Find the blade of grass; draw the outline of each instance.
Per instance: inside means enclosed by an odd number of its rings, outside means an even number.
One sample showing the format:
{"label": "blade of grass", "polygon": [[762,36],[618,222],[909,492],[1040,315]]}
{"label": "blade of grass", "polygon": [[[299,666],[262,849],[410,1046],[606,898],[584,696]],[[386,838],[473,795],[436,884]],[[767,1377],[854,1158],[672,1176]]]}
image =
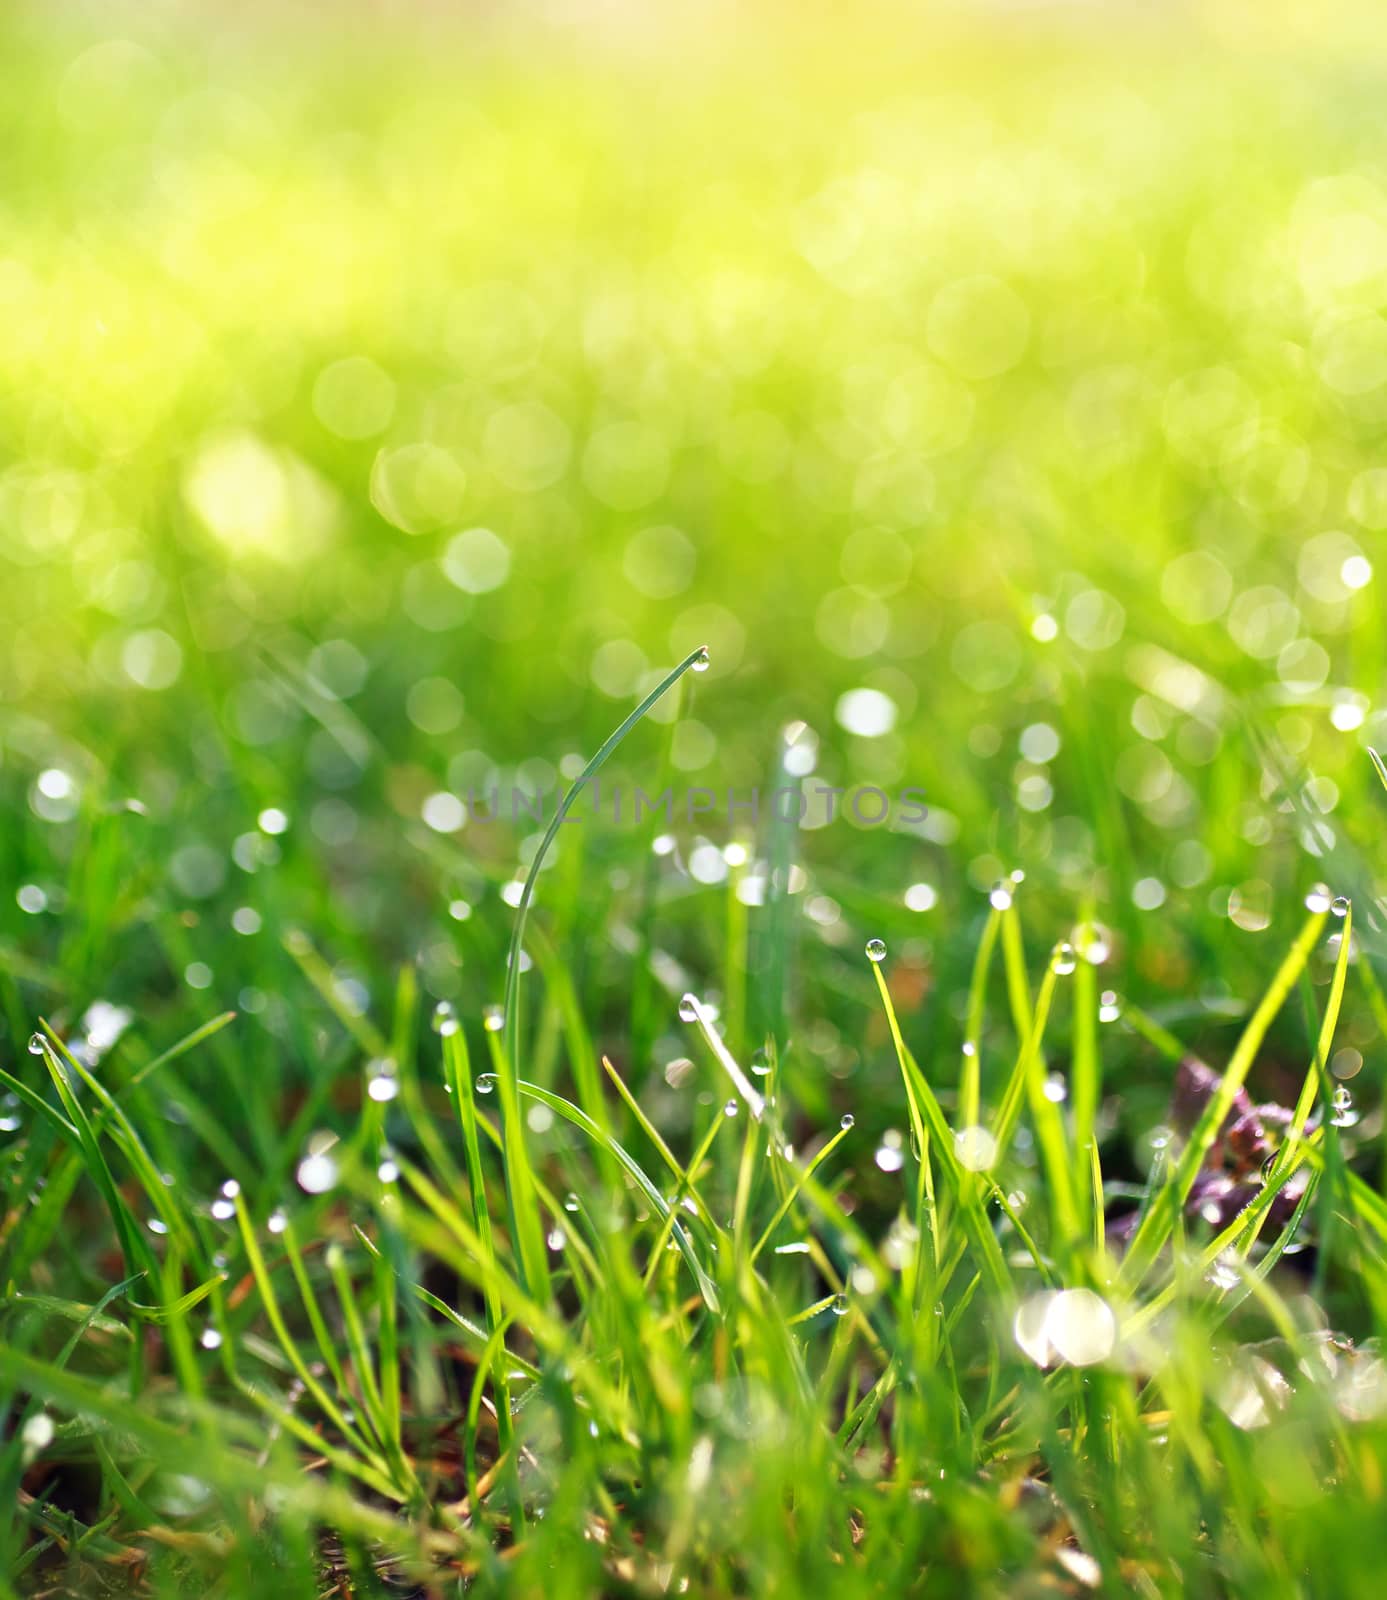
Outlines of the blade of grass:
{"label": "blade of grass", "polygon": [[535,1198],[517,1091],[520,1074],[519,978],[525,928],[537,880],[547,854],[584,785],[595,776],[629,733],[664,694],[688,672],[708,660],[706,647],[699,647],[667,674],[622,722],[587,763],[556,809],[531,861],[518,903],[510,943],[504,991],[504,1041],[505,1069],[501,1075],[503,1117],[506,1146],[505,1170],[511,1225],[517,1242],[525,1284],[535,1295],[547,1300],[550,1288],[543,1233]]}
{"label": "blade of grass", "polygon": [[1119,1270],[1118,1281],[1128,1291],[1140,1282],[1169,1236],[1207,1154],[1227,1116],[1273,1020],[1298,977],[1325,923],[1325,912],[1316,912],[1308,919],[1244,1029],[1217,1089],[1205,1106],[1183,1150],[1138,1227]]}

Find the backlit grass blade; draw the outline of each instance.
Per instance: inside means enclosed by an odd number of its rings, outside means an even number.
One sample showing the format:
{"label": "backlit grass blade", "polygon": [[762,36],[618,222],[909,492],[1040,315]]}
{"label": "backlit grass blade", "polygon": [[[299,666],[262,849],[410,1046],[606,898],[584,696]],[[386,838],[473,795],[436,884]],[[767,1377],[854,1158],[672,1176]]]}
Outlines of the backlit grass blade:
{"label": "backlit grass blade", "polygon": [[401,1219],[402,1232],[443,1259],[467,1281],[486,1291],[494,1288],[509,1318],[527,1329],[534,1341],[549,1357],[571,1363],[575,1382],[580,1379],[594,1400],[612,1417],[620,1417],[627,1409],[598,1368],[575,1348],[568,1326],[551,1308],[529,1298],[520,1282],[497,1263],[484,1257],[477,1235],[454,1205],[408,1159],[400,1158],[400,1170],[435,1221],[431,1226],[412,1208],[406,1209]]}
{"label": "backlit grass blade", "polygon": [[1014,888],[1009,888],[1000,915],[1004,970],[1013,1022],[1018,1037],[1025,1039],[1031,1030],[1032,1015],[1029,982],[1027,974],[1023,938],[1019,913],[1016,906]]}
{"label": "backlit grass blade", "polygon": [[704,1039],[738,1095],[757,1120],[761,1120],[765,1112],[765,1099],[752,1085],[724,1042],[702,1002],[693,994],[686,994],[680,1004],[681,1015],[688,1013],[691,1020],[696,1022]]}
{"label": "backlit grass blade", "polygon": [[86,1170],[101,1194],[120,1242],[126,1265],[126,1275],[157,1272],[157,1263],[142,1230],[130,1212],[104,1154],[87,1112],[74,1093],[68,1079],[68,1067],[60,1057],[56,1036],[48,1029],[45,1035],[35,1035],[41,1057],[79,1142]]}
{"label": "backlit grass blade", "polygon": [[[462,1135],[469,1184],[473,1227],[489,1268],[497,1270],[495,1242],[482,1161],[475,1087],[465,1031],[456,1019],[449,1019],[442,1029],[444,1069]],[[514,1526],[523,1524],[523,1504],[517,1477],[508,1360],[502,1359],[493,1369],[497,1403],[498,1443],[508,1463],[506,1471],[507,1490]],[[495,1280],[490,1279],[484,1291],[488,1333],[494,1338],[506,1321]]]}
{"label": "backlit grass blade", "polygon": [[1253,1228],[1259,1227],[1276,1197],[1299,1165],[1306,1161],[1322,1162],[1318,1132],[1300,1142],[1293,1160],[1281,1173],[1270,1176],[1255,1197],[1192,1258],[1177,1260],[1177,1277],[1130,1313],[1123,1328],[1129,1332],[1145,1328],[1179,1299],[1183,1287],[1180,1274],[1190,1283],[1199,1282],[1224,1254],[1235,1249]]}
{"label": "backlit grass blade", "polygon": [[[1341,1010],[1352,949],[1352,907],[1346,905],[1339,935],[1339,946],[1327,1003],[1310,1062],[1290,1122],[1265,1180],[1267,1184],[1275,1183],[1289,1172],[1298,1159],[1298,1147],[1327,1074],[1329,1057]],[[1244,1237],[1241,1248],[1244,1255],[1248,1254],[1257,1242],[1266,1213],[1262,1212]]]}
{"label": "backlit grass blade", "polygon": [[383,1257],[376,1255],[378,1295],[377,1314],[380,1372],[378,1376],[377,1362],[347,1266],[346,1252],[334,1244],[328,1248],[326,1259],[338,1301],[366,1418],[389,1466],[391,1479],[412,1501],[419,1496],[419,1486],[403,1449],[399,1415],[398,1370],[394,1365],[396,1347],[393,1332],[393,1283]]}
{"label": "backlit grass blade", "polygon": [[1326,913],[1317,911],[1308,919],[1247,1024],[1220,1081],[1219,1088],[1206,1104],[1185,1146],[1134,1235],[1119,1272],[1119,1282],[1128,1289],[1140,1281],[1169,1236],[1207,1154],[1231,1108],[1271,1024],[1303,968],[1324,926]]}
{"label": "backlit grass blade", "polygon": [[[1098,970],[1087,954],[1092,945],[1082,941],[1093,938],[1091,919],[1086,908],[1085,918],[1077,931],[1077,964],[1073,979],[1072,1064],[1069,1098],[1072,1109],[1075,1151],[1082,1162],[1086,1152],[1094,1148],[1096,1119],[1101,1096],[1101,1062],[1099,1046],[1099,1015]],[[1076,1185],[1076,1196],[1085,1197],[1083,1209],[1090,1211],[1088,1187],[1081,1180]]]}
{"label": "backlit grass blade", "polygon": [[[978,1199],[977,1187],[958,1163],[952,1135],[937,1098],[904,1042],[891,996],[878,962],[873,962],[873,969],[902,1075],[913,1126],[918,1130],[917,1138],[923,1137],[922,1149],[935,1150],[952,1192],[956,1195],[972,1239],[982,1257],[989,1283],[999,1296],[1009,1295],[1009,1277],[996,1237]],[[934,1219],[927,1217],[923,1220],[932,1228]],[[931,1247],[937,1249],[937,1238],[933,1239]]]}
{"label": "backlit grass blade", "polygon": [[389,1053],[389,1044],[384,1036],[368,1016],[346,1002],[329,966],[306,931],[300,928],[292,928],[283,938],[284,947],[340,1024],[370,1058],[383,1057]]}
{"label": "backlit grass blade", "polygon": [[299,1380],[323,1413],[338,1431],[388,1481],[390,1472],[357,1427],[348,1419],[339,1405],[328,1393],[302,1354],[284,1319],[279,1302],[243,1197],[235,1196],[236,1216],[246,1253],[264,1309],[280,1347]]}
{"label": "backlit grass blade", "polygon": [[987,982],[992,953],[997,940],[1001,915],[995,907],[990,907],[975,955],[968,993],[959,1104],[960,1124],[965,1127],[976,1126],[980,1119],[981,1038],[985,1011]]}
{"label": "backlit grass blade", "polygon": [[[1056,1254],[1066,1253],[1079,1239],[1081,1231],[1080,1211],[1076,1202],[1071,1155],[1059,1106],[1050,1094],[1037,1027],[1026,1050],[1026,1075],[1031,1114],[1051,1205]],[[1050,972],[1045,975],[1047,982],[1061,970],[1053,959]],[[1036,1021],[1043,1021],[1041,1006],[1036,1007]]]}
{"label": "backlit grass blade", "polygon": [[720,1132],[728,1125],[729,1119],[715,1107],[709,1127],[693,1156],[673,1196],[651,1249],[643,1281],[648,1288],[661,1262],[663,1254],[686,1198],[691,1198],[696,1181]]}
{"label": "backlit grass blade", "polygon": [[555,809],[530,864],[516,910],[507,963],[504,996],[504,1063],[500,1072],[505,1150],[505,1173],[511,1226],[516,1240],[526,1284],[533,1293],[546,1299],[550,1291],[544,1237],[535,1196],[516,1087],[520,1077],[519,979],[525,929],[535,887],[547,853],[586,783],[597,774],[633,727],[683,675],[707,660],[707,650],[700,646],[669,672],[622,722],[587,763]]}
{"label": "backlit grass blade", "polygon": [[[237,1018],[236,1011],[225,1011],[199,1026],[132,1073],[118,1091],[117,1098],[122,1100],[165,1066],[173,1063],[205,1041],[211,1039]],[[97,1117],[98,1124],[104,1120],[104,1112]]]}
{"label": "backlit grass blade", "polygon": [[686,1176],[684,1169],[657,1128],[650,1120],[610,1060],[605,1055],[602,1059],[604,1068],[638,1125],[649,1139],[672,1174],[681,1185],[685,1182]]}
{"label": "backlit grass blade", "polygon": [[1018,1052],[997,1110],[993,1131],[997,1154],[996,1160],[1000,1161],[1009,1148],[1034,1075],[1043,1072],[1041,1046],[1052,1005],[1057,976],[1052,966],[1044,973],[1036,998],[1034,1010],[1028,1012],[1028,1030],[1022,1035]]}
{"label": "backlit grass blade", "polygon": [[92,1115],[90,1123],[93,1140],[105,1129],[111,1132],[155,1213],[184,1250],[202,1261],[203,1252],[191,1232],[180,1207],[173,1203],[154,1162],[125,1111],[104,1086],[49,1030],[51,1048],[60,1053],[65,1070],[75,1075],[100,1106],[100,1111]]}
{"label": "backlit grass blade", "polygon": [[[521,1095],[538,1101],[582,1131],[594,1144],[603,1144],[631,1179],[657,1214],[664,1220],[672,1217],[672,1207],[636,1160],[613,1138],[576,1106],[551,1092],[522,1081],[518,1086]],[[691,1239],[682,1224],[674,1221],[671,1226],[676,1244],[688,1265],[709,1310],[716,1313],[720,1308],[716,1286],[698,1258]]]}
{"label": "backlit grass blade", "polygon": [[848,1135],[851,1129],[851,1125],[840,1129],[820,1148],[802,1170],[798,1170],[787,1192],[747,1257],[747,1265],[752,1266],[790,1210],[804,1186]]}

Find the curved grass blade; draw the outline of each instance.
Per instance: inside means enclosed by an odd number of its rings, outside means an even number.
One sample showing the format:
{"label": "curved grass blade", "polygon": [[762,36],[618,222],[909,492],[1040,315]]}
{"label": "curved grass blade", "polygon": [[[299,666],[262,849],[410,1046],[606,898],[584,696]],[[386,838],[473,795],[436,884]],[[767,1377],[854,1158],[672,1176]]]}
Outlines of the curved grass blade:
{"label": "curved grass blade", "polygon": [[707,648],[701,646],[670,671],[622,722],[587,763],[554,812],[532,860],[520,896],[510,942],[504,993],[504,1052],[506,1070],[499,1074],[504,1118],[505,1166],[510,1221],[517,1243],[524,1282],[530,1293],[543,1300],[549,1297],[549,1276],[543,1231],[534,1192],[517,1095],[520,1065],[519,975],[524,932],[537,879],[549,849],[586,783],[598,772],[636,724],[683,675],[708,659]]}
{"label": "curved grass blade", "polygon": [[[960,1213],[983,1259],[989,1281],[1000,1298],[1009,1296],[1010,1280],[999,1244],[979,1201],[977,1186],[969,1181],[955,1154],[953,1136],[935,1094],[904,1041],[896,1012],[879,963],[872,964],[903,1079],[913,1127],[921,1149],[922,1165],[931,1140],[942,1168],[958,1200]],[[931,1215],[923,1219],[933,1233],[935,1220],[932,1196],[926,1191]]]}
{"label": "curved grass blade", "polygon": [[1326,912],[1311,914],[1246,1026],[1228,1064],[1216,1093],[1211,1096],[1167,1180],[1139,1225],[1119,1271],[1119,1282],[1128,1289],[1141,1281],[1170,1234],[1209,1151],[1232,1106],[1237,1090],[1241,1087],[1270,1026],[1304,967],[1325,923]]}
{"label": "curved grass blade", "polygon": [[[1340,945],[1331,982],[1330,993],[1312,1057],[1289,1125],[1267,1176],[1269,1184],[1285,1176],[1299,1163],[1298,1148],[1326,1074],[1329,1054],[1342,1005],[1351,950],[1352,910],[1350,905],[1346,910],[1340,935]],[[1267,1213],[1262,1211],[1240,1246],[1245,1257],[1255,1246]]]}
{"label": "curved grass blade", "polygon": [[[630,1154],[581,1110],[570,1102],[538,1086],[521,1081],[516,1085],[520,1094],[538,1101],[582,1131],[596,1144],[604,1146],[636,1184],[644,1196],[664,1222],[672,1216],[672,1209],[659,1189]],[[716,1287],[699,1260],[687,1231],[676,1219],[671,1227],[676,1244],[694,1276],[706,1306],[716,1314],[720,1308]]]}

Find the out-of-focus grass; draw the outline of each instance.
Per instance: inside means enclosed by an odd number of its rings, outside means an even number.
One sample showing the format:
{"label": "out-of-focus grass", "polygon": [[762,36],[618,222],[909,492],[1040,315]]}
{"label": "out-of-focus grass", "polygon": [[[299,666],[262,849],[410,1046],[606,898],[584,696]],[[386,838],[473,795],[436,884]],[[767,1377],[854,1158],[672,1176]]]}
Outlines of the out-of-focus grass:
{"label": "out-of-focus grass", "polygon": [[[25,1508],[24,1530],[85,1576],[161,1526],[190,1561],[224,1540],[232,1594],[255,1579],[254,1453],[272,1451],[284,1571],[324,1571],[314,1518],[346,1536],[357,1579],[406,1505],[410,1552],[481,1566],[528,1518],[527,1580],[589,1531],[572,1586],[813,1582],[896,1539],[899,1564],[851,1567],[861,1587],[1036,1573],[1071,1535],[1118,1582],[1161,1591],[1263,1585],[1364,1593],[1381,1469],[1376,1368],[1305,1331],[1371,1335],[1381,1315],[1378,947],[1381,801],[1364,747],[1387,741],[1376,551],[1387,517],[1387,177],[1372,30],[1305,31],[1220,9],[1200,18],[749,24],[745,33],[368,20],[17,16],[4,22],[0,159],[0,975],[8,1099],[0,1281],[43,1304],[7,1316],[7,1380],[66,1407],[53,1512]],[[1179,1208],[1190,1174],[1160,1155],[1171,1069],[1144,1041],[1165,1029],[1222,1064],[1291,945],[1317,879],[1354,898],[1355,973],[1339,1013],[1335,941],[1303,936],[1293,998],[1246,1067],[1255,1098],[1344,1091],[1352,1105],[1303,1147],[1321,1185],[1294,1238],[1249,1216],[1226,1250],[1320,1242],[1311,1277],[1250,1281]],[[746,791],[780,777],[926,791],[924,824],[780,828],[714,812],[672,830],[595,820],[561,831],[527,934],[521,1030],[504,1039],[480,1020],[502,997],[517,888],[540,842],[534,824],[457,822],[461,795],[568,780],[667,669],[705,643],[711,665],[663,698],[609,764],[612,783]],[[1168,1368],[1137,1341],[1118,1368],[1038,1374],[1012,1339],[1010,1312],[1051,1279],[1171,1335]],[[729,1085],[677,1017],[688,988],[742,1063],[768,1069],[786,1139],[812,1152],[847,1113],[856,1145],[803,1185],[764,1137],[718,1121]],[[1160,1182],[1126,1281],[1094,1250],[1089,1133],[1110,1184]],[[477,1417],[511,1386],[538,1425],[523,1469]],[[999,1136],[1001,1207],[930,1118]],[[792,1319],[886,1262],[893,1287],[843,1319]],[[1290,1405],[1239,1340],[1328,1368]],[[202,1431],[224,1464],[170,1490],[179,1426]],[[1090,921],[1077,971],[1027,983],[1039,953]],[[895,1040],[860,952],[869,936],[887,941]],[[418,1532],[453,1467],[475,1504]],[[157,1054],[228,1008],[239,1018],[155,1071]],[[438,1348],[438,1317],[462,1316],[463,1380]],[[498,1077],[504,1164],[471,1069]],[[709,1529],[702,1494],[744,1497],[744,1516]],[[457,1463],[432,1426],[472,1405]],[[766,1264],[773,1221],[814,1252]],[[88,1317],[66,1378],[52,1328]],[[405,1171],[402,1211],[377,1194],[382,1160]],[[780,1524],[792,1488],[822,1548]],[[992,885],[1024,868],[1022,925]],[[334,1470],[301,1482],[295,1430]],[[1238,1302],[1237,1334],[1209,1365],[1210,1335]],[[1305,1075],[1324,1012],[1337,1019],[1332,1050]],[[558,1234],[556,1302],[534,1240]],[[564,1222],[570,1183],[598,1223]],[[362,1092],[389,1057],[394,1099]],[[128,1305],[89,1309],[133,1273]],[[605,1050],[631,1102],[598,1077]]]}
{"label": "out-of-focus grass", "polygon": [[[1071,887],[1101,868],[1123,904],[1137,879],[1200,912],[1237,887],[1254,923],[1288,901],[1297,852],[1263,847],[1306,821],[1267,802],[1240,720],[1251,712],[1313,805],[1359,796],[1380,663],[1373,585],[1355,589],[1385,498],[1374,460],[1382,392],[1383,197],[1372,180],[1376,94],[1336,69],[1290,93],[1282,73],[1143,54],[1140,77],[1107,36],[1073,53],[961,52],[832,87],[617,67],[581,71],[452,49],[441,64],[406,54],[379,72],[256,48],[209,61],[188,47],[104,43],[65,59],[18,57],[7,111],[4,428],[10,699],[146,799],[170,784],[162,730],[181,729],[200,780],[187,842],[217,846],[256,801],[337,799],[361,817],[346,855],[374,866],[378,806],[360,807],[355,763],[281,678],[306,668],[371,738],[369,785],[412,824],[425,794],[527,759],[552,765],[665,660],[707,639],[718,697],[680,729],[675,758],[692,779],[748,783],[766,771],[768,729],[799,716],[826,739],[825,772],[928,788],[948,854],[871,841],[861,858],[962,893],[1025,855]],[[858,743],[833,728],[837,696],[863,684],[888,693],[900,712],[893,735]],[[498,536],[455,546],[452,582],[438,570],[454,535],[478,525]],[[316,831],[332,841],[352,825],[335,806]]]}

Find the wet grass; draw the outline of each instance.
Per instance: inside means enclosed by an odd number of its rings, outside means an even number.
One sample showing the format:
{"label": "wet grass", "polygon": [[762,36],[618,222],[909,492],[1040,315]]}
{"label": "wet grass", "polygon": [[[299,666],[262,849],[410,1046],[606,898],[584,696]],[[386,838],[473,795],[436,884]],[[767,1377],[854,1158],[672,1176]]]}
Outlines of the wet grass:
{"label": "wet grass", "polygon": [[[1387,1214],[1383,1117],[1382,637],[1377,586],[1387,208],[1375,47],[1263,22],[1255,54],[1185,24],[1056,32],[796,27],[626,51],[549,34],[362,32],[329,51],[315,26],[81,22],[33,12],[7,19],[0,373],[0,818],[0,1408],[0,1595],[899,1594],[1376,1594],[1387,1449]],[[872,788],[893,801],[881,825],[824,796]],[[547,795],[543,813],[485,815],[490,791]]]}

